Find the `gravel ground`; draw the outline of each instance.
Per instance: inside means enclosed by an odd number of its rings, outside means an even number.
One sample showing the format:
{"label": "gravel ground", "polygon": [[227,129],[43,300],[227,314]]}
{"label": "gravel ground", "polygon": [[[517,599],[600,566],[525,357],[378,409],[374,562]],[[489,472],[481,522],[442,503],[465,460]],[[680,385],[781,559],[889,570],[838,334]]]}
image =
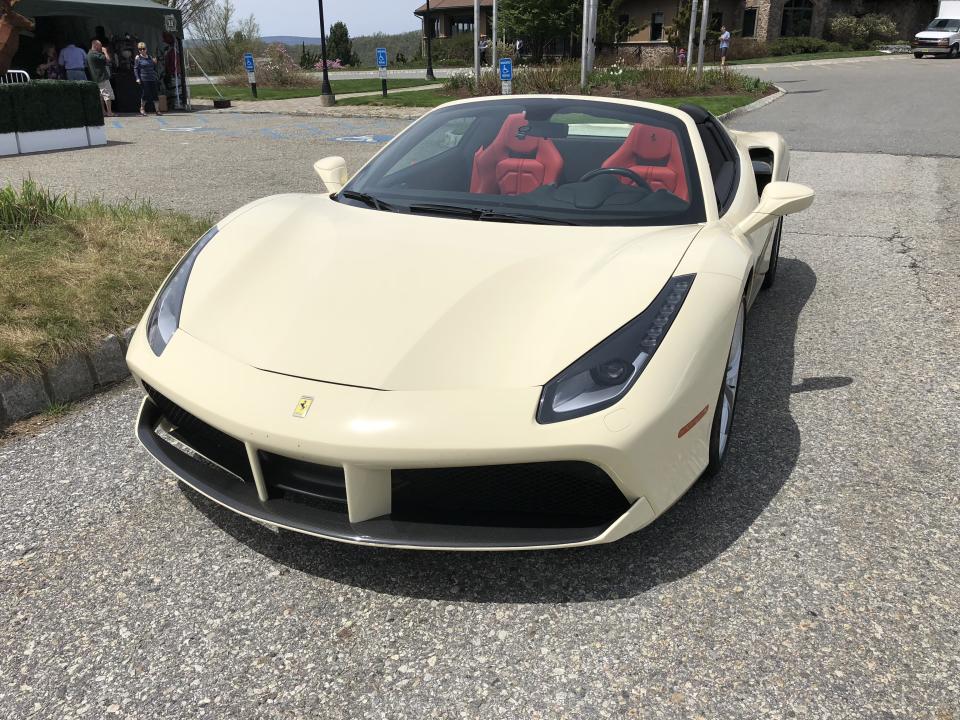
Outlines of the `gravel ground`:
{"label": "gravel ground", "polygon": [[[953,216],[960,187],[960,159],[838,152],[836,143],[825,152],[795,152],[793,178],[819,190],[813,209],[787,222],[779,280],[750,313],[742,395],[728,463],[718,479],[700,483],[654,525],[614,545],[571,551],[511,554],[431,554],[360,548],[267,531],[182,488],[138,447],[131,430],[139,393],[129,385],[85,403],[60,422],[0,446],[0,624],[0,716],[22,718],[626,718],[960,718],[960,426],[957,306],[960,295],[960,241]],[[208,178],[210,211],[228,208],[266,189],[311,189],[293,149],[281,141],[237,144],[238,152],[277,159]],[[117,192],[116,167],[85,184],[88,191]],[[757,125],[777,104],[736,122]],[[338,143],[354,150],[351,166],[373,147]],[[188,197],[178,183],[168,204]],[[142,139],[136,152],[154,153]]]}

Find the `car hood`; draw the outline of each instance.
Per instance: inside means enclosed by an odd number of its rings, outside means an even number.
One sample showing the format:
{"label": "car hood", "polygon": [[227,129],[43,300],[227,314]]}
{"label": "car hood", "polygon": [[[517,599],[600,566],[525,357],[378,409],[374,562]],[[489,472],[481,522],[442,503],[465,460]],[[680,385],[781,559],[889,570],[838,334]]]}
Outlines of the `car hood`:
{"label": "car hood", "polygon": [[924,40],[939,39],[947,39],[958,33],[940,30],[932,31],[921,31],[915,35],[916,39]]}
{"label": "car hood", "polygon": [[647,307],[672,274],[701,226],[616,228],[513,224],[388,213],[338,203],[323,195],[281,195],[256,203],[225,219],[218,234],[197,259],[185,295],[180,326],[183,331],[237,359],[259,369],[316,380],[386,390],[431,390],[528,387],[541,385]]}

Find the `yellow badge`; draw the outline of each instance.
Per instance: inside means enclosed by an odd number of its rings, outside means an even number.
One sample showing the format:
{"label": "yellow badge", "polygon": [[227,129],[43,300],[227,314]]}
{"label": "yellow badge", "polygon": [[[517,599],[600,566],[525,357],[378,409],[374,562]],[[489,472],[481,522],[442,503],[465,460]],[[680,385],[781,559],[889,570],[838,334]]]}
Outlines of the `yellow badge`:
{"label": "yellow badge", "polygon": [[306,416],[313,402],[313,397],[302,396],[297,403],[293,415],[296,417],[302,418]]}

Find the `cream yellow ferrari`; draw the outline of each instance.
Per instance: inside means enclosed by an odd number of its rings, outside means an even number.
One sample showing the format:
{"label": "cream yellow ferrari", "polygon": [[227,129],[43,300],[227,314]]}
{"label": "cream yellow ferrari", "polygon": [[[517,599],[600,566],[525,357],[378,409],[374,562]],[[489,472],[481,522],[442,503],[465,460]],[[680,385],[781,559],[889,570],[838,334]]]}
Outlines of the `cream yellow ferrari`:
{"label": "cream yellow ferrari", "polygon": [[790,159],[784,139],[774,132],[735,133],[700,107],[569,96],[512,96],[450,103],[429,112],[396,137],[350,178],[340,157],[315,163],[327,192],[268,196],[230,214],[200,238],[164,282],[134,334],[126,360],[146,395],[135,428],[143,447],[185,484],[232,511],[268,525],[339,541],[402,548],[493,550],[558,548],[612,542],[653,522],[701,476],[718,471],[730,446],[743,353],[745,313],[776,276],[783,216],[809,207],[813,190],[787,181]]}

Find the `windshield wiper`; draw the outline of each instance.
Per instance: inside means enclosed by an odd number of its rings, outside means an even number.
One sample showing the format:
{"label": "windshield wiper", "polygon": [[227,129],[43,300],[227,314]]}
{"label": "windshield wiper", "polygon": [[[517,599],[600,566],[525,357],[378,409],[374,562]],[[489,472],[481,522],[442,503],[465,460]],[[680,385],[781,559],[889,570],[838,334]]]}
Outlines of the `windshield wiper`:
{"label": "windshield wiper", "polygon": [[399,212],[396,208],[380,200],[374,196],[367,193],[348,190],[337,193],[338,197],[342,196],[349,199],[360,201],[377,210],[392,212]]}
{"label": "windshield wiper", "polygon": [[519,213],[506,213],[488,209],[439,204],[422,204],[420,205],[410,205],[410,213],[432,214],[468,218],[480,221],[494,221],[539,224],[570,225],[579,224],[570,220]]}

